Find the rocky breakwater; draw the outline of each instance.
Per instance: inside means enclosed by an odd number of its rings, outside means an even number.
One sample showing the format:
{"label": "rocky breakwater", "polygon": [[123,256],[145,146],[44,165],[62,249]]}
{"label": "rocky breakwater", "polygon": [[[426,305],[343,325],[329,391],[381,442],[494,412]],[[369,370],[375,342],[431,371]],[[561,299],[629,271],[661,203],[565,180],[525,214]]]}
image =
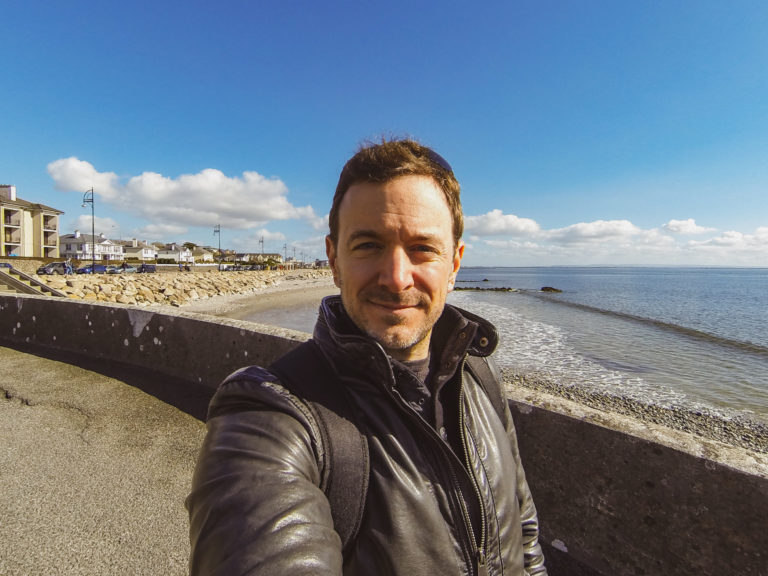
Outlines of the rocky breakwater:
{"label": "rocky breakwater", "polygon": [[106,274],[63,276],[43,276],[37,277],[49,286],[65,293],[69,298],[144,306],[163,305],[180,306],[197,301],[225,295],[242,295],[256,292],[276,285],[287,279],[294,280],[311,280],[330,276],[330,270],[313,270],[277,271],[249,271],[221,272],[215,269],[202,272],[167,272],[152,274]]}

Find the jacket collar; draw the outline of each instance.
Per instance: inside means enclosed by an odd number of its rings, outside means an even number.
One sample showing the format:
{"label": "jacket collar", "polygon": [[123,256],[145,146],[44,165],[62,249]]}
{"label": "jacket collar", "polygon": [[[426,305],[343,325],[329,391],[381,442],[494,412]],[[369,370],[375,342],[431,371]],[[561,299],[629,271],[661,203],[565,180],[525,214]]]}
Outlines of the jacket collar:
{"label": "jacket collar", "polygon": [[[358,372],[367,379],[373,377],[391,377],[389,357],[379,344],[360,330],[347,315],[339,295],[325,297],[321,303],[319,317],[314,329],[313,338],[338,373],[353,374]],[[432,353],[440,355],[441,366],[447,371],[453,372],[467,353],[477,356],[488,356],[494,351],[498,343],[498,334],[494,326],[483,318],[454,306],[446,304],[443,312],[432,331]]]}

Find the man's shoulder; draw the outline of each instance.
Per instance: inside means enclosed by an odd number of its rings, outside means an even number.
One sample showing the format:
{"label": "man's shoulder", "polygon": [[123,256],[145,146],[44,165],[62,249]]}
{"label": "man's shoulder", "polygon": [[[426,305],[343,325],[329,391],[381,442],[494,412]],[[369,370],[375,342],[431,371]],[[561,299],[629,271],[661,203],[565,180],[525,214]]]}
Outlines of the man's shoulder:
{"label": "man's shoulder", "polygon": [[236,412],[269,409],[293,413],[299,411],[305,418],[314,403],[326,403],[334,383],[333,374],[313,341],[309,340],[297,346],[267,367],[255,365],[244,367],[230,374],[219,386],[209,406],[208,419],[224,414]]}
{"label": "man's shoulder", "polygon": [[258,410],[271,410],[306,415],[307,409],[301,398],[294,394],[280,382],[279,378],[270,370],[261,366],[254,365],[241,368],[228,376],[219,386],[209,405],[208,412],[208,419],[228,414]]}

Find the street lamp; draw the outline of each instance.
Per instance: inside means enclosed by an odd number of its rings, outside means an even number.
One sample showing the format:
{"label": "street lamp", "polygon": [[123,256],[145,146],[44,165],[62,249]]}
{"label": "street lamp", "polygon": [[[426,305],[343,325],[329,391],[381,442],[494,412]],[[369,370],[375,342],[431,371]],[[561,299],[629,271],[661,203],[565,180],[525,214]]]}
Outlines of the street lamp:
{"label": "street lamp", "polygon": [[94,190],[92,187],[90,190],[86,191],[83,198],[83,202],[82,206],[84,209],[89,202],[91,206],[92,216],[92,263],[91,274],[95,273],[95,214],[94,201]]}
{"label": "street lamp", "polygon": [[219,237],[219,246],[218,250],[219,254],[219,264],[218,268],[220,272],[221,270],[221,263],[222,259],[221,246],[221,226],[222,225],[218,224],[214,226],[214,232],[213,230],[214,235],[218,235]]}

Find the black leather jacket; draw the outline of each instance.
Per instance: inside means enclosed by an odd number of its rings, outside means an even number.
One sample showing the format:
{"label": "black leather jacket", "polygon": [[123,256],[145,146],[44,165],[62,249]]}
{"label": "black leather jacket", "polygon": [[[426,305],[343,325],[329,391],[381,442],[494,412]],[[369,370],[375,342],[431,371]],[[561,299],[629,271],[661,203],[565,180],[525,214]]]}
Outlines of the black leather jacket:
{"label": "black leather jacket", "polygon": [[440,350],[440,371],[457,372],[445,387],[445,423],[456,431],[452,442],[445,439],[398,393],[390,359],[377,343],[358,332],[345,315],[338,296],[324,300],[313,338],[338,374],[344,374],[350,396],[360,412],[370,452],[370,476],[364,517],[357,537],[342,558],[340,539],[334,530],[328,501],[319,486],[323,477],[324,448],[314,417],[302,400],[285,391],[265,370],[263,381],[232,381],[218,389],[209,409],[208,432],[200,454],[187,504],[190,516],[191,570],[192,575],[398,575],[415,576],[431,574],[444,576],[485,574],[515,576],[546,574],[538,538],[538,519],[520,460],[514,428],[508,408],[502,423],[485,393],[463,367],[464,354],[487,355],[496,347],[497,337],[492,324],[448,305],[433,331],[433,351]]}

